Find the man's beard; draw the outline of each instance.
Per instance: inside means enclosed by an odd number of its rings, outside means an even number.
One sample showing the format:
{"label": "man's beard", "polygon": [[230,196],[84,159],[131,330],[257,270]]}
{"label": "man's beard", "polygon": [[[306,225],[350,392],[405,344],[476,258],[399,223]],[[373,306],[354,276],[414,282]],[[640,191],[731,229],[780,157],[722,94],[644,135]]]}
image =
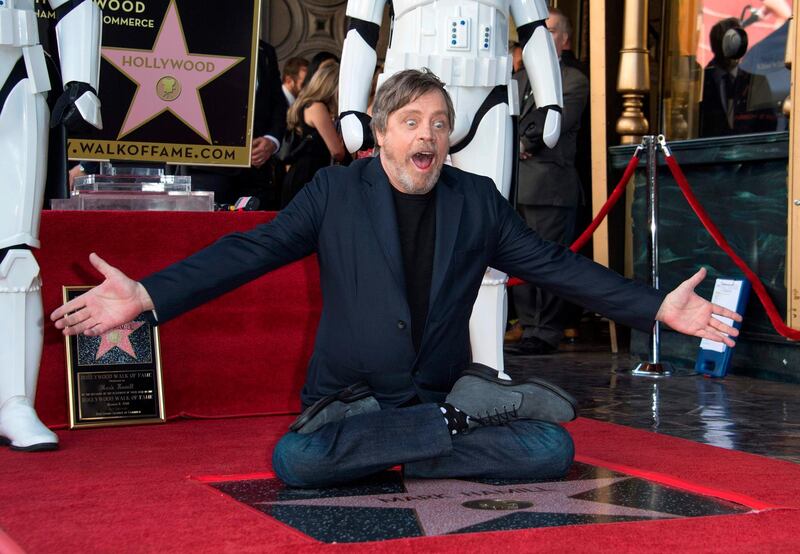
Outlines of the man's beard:
{"label": "man's beard", "polygon": [[[396,158],[388,152],[385,147],[381,149],[381,155],[385,155],[387,159],[394,167],[396,171],[397,184],[406,194],[425,194],[429,192],[433,189],[439,178],[442,167],[441,165],[426,176],[424,181],[419,185],[415,184],[414,179],[404,163],[398,163]],[[414,164],[409,158],[408,163]],[[436,151],[432,147],[431,150]]]}
{"label": "man's beard", "polygon": [[439,178],[441,171],[441,167],[429,174],[421,185],[415,185],[413,178],[406,169],[404,165],[400,169],[398,177],[399,184],[405,193],[410,194],[425,194],[432,190]]}

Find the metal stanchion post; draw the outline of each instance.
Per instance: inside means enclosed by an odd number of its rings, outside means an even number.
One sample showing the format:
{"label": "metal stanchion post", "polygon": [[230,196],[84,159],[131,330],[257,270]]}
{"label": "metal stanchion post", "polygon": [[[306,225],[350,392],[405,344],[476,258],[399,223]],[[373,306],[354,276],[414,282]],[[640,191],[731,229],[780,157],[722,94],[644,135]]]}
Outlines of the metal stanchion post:
{"label": "metal stanchion post", "polygon": [[[659,289],[659,281],[658,224],[657,220],[658,208],[657,163],[657,144],[656,137],[652,135],[643,136],[643,145],[646,150],[647,160],[646,164],[649,198],[649,207],[648,222],[650,234],[650,254],[652,287]],[[662,377],[671,375],[673,370],[671,364],[660,361],[660,325],[657,320],[654,325],[651,337],[651,355],[649,361],[641,362],[634,367],[632,374],[641,376]]]}

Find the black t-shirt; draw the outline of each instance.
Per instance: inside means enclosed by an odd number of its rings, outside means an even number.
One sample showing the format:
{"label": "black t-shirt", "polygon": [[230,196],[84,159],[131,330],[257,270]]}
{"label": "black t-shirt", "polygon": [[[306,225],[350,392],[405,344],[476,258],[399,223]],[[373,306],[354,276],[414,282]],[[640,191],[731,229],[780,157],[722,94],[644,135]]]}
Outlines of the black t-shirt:
{"label": "black t-shirt", "polygon": [[404,268],[408,301],[410,309],[412,339],[415,349],[419,350],[428,310],[432,276],[435,239],[436,212],[435,207],[435,189],[425,194],[406,194],[392,187],[395,203]]}

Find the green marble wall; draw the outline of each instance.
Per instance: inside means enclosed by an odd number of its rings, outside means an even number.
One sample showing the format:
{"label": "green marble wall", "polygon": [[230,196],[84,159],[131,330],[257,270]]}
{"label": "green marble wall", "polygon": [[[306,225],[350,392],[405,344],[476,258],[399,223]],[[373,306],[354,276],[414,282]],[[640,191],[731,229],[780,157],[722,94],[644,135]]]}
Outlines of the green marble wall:
{"label": "green marble wall", "polygon": [[[780,314],[786,312],[786,288],[785,279],[786,257],[788,132],[671,142],[670,146],[698,199],[732,247],[761,278]],[[659,153],[658,173],[659,197],[659,239],[661,288],[670,290],[704,265],[710,276],[698,289],[699,294],[711,298],[715,276],[740,277],[741,273],[705,230],[680,191],[662,157]],[[779,336],[772,327],[762,306],[753,292],[745,314],[741,338],[734,354],[732,372],[754,376],[800,382],[800,348]],[[633,208],[633,265],[635,278],[647,281],[650,275],[646,170],[642,161],[631,185],[635,185]],[[665,330],[662,334],[662,358],[681,368],[692,368],[697,354],[699,340]],[[635,147],[621,146],[609,148],[611,164],[617,174],[621,174]],[[633,331],[631,351],[646,360],[649,350],[649,336]]]}

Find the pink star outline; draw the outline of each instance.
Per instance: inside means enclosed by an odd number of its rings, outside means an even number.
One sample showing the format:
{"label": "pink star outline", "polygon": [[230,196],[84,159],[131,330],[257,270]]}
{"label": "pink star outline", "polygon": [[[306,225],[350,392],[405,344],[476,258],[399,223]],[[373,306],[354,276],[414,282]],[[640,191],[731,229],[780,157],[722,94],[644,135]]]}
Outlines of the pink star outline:
{"label": "pink star outline", "polygon": [[623,506],[600,501],[583,500],[572,497],[581,493],[610,486],[615,483],[627,480],[629,476],[557,482],[539,482],[497,486],[457,479],[430,480],[422,479],[404,479],[406,492],[369,495],[260,502],[256,505],[282,505],[356,507],[383,509],[402,508],[415,510],[417,519],[425,536],[432,536],[457,533],[464,529],[508,515],[508,511],[473,509],[464,506],[464,502],[469,500],[490,499],[528,501],[533,505],[515,511],[520,512],[603,515],[636,517],[652,519],[666,519],[680,517],[669,513]]}
{"label": "pink star outline", "polygon": [[[106,47],[102,48],[102,56],[137,85],[137,89],[118,135],[119,139],[145,124],[167,110],[211,144],[210,136],[200,95],[198,90],[244,59],[240,57],[192,54],[188,52],[185,36],[175,0],[171,0],[151,50],[146,50]],[[164,77],[172,77],[180,82],[182,90],[179,101],[164,101],[157,93],[157,82]],[[211,63],[214,69],[208,71],[186,70],[184,66],[178,67],[168,63],[169,67],[158,67],[171,60],[191,61],[195,68],[199,62],[207,69]],[[137,67],[123,64],[124,57],[141,56],[151,67]]]}
{"label": "pink star outline", "polygon": [[99,360],[104,355],[114,348],[117,347],[135,359],[137,359],[133,346],[130,341],[130,335],[142,326],[145,322],[130,322],[110,330],[101,336],[101,340],[96,355],[95,360]]}

